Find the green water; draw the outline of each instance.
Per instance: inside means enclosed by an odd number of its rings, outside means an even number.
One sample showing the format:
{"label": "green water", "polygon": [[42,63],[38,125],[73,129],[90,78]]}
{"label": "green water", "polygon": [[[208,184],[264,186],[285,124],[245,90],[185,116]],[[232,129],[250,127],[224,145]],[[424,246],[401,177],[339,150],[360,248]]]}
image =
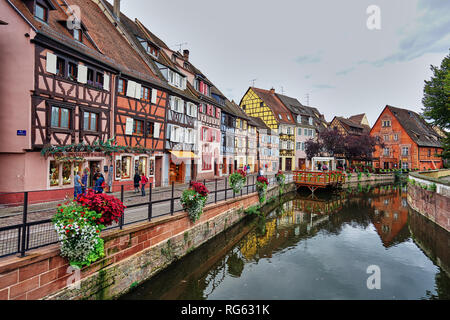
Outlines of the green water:
{"label": "green water", "polygon": [[136,287],[120,299],[231,299],[235,300],[264,299],[450,299],[450,280],[445,271],[450,269],[450,234],[409,208],[406,201],[406,187],[397,184],[377,187],[359,186],[336,193],[322,193],[313,198],[306,193],[286,196],[282,204],[268,214],[266,218],[250,217],[229,229],[167,268],[148,281]]}

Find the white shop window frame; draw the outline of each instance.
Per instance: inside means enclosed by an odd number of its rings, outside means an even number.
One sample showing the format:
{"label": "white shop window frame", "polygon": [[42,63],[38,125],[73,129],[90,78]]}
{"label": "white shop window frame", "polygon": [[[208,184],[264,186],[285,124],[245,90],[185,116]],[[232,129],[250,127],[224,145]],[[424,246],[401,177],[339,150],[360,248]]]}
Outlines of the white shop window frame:
{"label": "white shop window frame", "polygon": [[[62,176],[63,172],[62,168],[63,160],[57,160],[50,156],[47,161],[47,167],[46,165],[47,173],[47,190],[62,189],[69,189],[74,188],[74,180],[73,182],[74,176],[75,162],[71,162],[71,176],[70,174],[71,183],[64,185]],[[50,165],[51,161],[56,161],[59,165],[59,184],[54,186],[50,186]],[[84,169],[89,168],[89,161],[100,161],[100,168],[103,168],[105,163],[105,159],[100,157],[88,157],[83,159],[81,171],[79,172],[81,177]]]}

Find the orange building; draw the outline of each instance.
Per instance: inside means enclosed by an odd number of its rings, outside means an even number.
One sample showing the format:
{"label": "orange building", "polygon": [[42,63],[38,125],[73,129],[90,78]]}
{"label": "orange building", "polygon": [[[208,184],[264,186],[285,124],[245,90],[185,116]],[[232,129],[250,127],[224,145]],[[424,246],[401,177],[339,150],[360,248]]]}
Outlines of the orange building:
{"label": "orange building", "polygon": [[442,153],[443,149],[441,144],[439,135],[415,112],[405,109],[398,108],[387,105],[378,118],[371,130],[370,134],[384,143],[384,149],[377,145],[373,157],[373,163],[375,168],[390,169],[395,168],[428,170],[429,169],[439,169],[443,167],[443,160],[437,155]]}

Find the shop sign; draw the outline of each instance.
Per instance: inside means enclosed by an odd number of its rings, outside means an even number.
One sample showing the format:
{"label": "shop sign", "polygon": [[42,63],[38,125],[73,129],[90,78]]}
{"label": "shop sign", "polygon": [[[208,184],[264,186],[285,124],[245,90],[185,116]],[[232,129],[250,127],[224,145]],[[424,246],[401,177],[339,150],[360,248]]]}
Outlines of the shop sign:
{"label": "shop sign", "polygon": [[26,130],[17,130],[17,136],[26,136]]}

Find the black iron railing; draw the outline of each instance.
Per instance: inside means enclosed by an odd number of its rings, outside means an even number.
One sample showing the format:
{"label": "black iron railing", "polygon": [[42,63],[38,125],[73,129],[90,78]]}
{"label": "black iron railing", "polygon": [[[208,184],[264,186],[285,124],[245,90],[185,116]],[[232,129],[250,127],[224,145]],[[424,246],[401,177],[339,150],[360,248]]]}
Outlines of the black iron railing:
{"label": "black iron railing", "polygon": [[[0,218],[0,258],[11,255],[18,254],[24,257],[27,251],[60,242],[51,219],[56,210],[58,204],[54,203],[47,208],[29,211],[29,192],[23,192],[22,214],[16,212],[15,221],[22,216],[21,222],[7,225],[3,222],[4,218]],[[189,183],[180,185],[172,183],[170,187],[153,189],[151,182],[145,191],[149,193],[142,197],[142,191],[135,193],[131,192],[132,185],[121,185],[120,199],[127,207],[119,222],[104,229],[109,230],[117,228],[122,229],[124,226],[145,221],[152,221],[152,219],[169,215],[184,211],[179,200],[184,189],[188,187]],[[216,203],[223,200],[238,197],[228,185],[228,177],[219,179],[202,180],[210,191],[206,204]],[[256,175],[247,176],[247,183],[241,190],[239,196],[250,194],[256,192]],[[48,218],[37,220],[35,215],[47,212]],[[273,177],[268,177],[269,185],[275,185],[277,180]],[[286,182],[293,182],[292,175],[287,175]],[[31,216],[35,221],[29,221]]]}

